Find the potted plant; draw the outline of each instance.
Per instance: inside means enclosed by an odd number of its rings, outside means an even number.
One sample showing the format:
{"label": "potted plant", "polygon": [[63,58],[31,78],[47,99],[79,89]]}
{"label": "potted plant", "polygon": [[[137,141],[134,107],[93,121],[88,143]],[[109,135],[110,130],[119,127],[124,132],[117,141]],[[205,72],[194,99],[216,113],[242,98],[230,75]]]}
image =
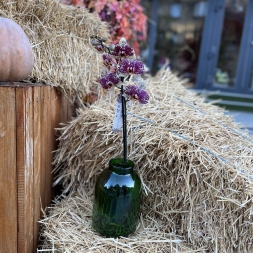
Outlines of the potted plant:
{"label": "potted plant", "polygon": [[136,58],[133,48],[129,46],[124,38],[120,39],[118,44],[106,45],[105,40],[93,35],[91,39],[92,44],[97,50],[103,54],[103,62],[105,69],[99,81],[102,87],[107,90],[117,88],[120,90],[116,105],[113,127],[113,131],[119,131],[123,128],[123,158],[112,158],[109,162],[109,167],[100,174],[95,185],[95,193],[92,218],[94,228],[101,234],[108,237],[127,236],[135,231],[138,222],[141,197],[141,180],[134,170],[134,163],[127,158],[127,116],[126,103],[135,100],[142,104],[149,103],[149,96],[145,89],[145,84],[141,76],[144,71],[144,64]]}

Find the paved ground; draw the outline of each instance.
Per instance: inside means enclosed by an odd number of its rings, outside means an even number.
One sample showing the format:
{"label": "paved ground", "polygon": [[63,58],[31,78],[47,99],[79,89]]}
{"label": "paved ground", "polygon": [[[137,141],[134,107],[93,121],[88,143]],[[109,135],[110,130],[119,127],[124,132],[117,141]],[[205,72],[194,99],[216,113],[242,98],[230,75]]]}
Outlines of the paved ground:
{"label": "paved ground", "polygon": [[225,114],[228,114],[232,116],[236,122],[241,123],[239,124],[243,126],[241,127],[244,127],[248,129],[250,134],[253,135],[253,111],[251,112],[247,112],[233,111],[229,111]]}

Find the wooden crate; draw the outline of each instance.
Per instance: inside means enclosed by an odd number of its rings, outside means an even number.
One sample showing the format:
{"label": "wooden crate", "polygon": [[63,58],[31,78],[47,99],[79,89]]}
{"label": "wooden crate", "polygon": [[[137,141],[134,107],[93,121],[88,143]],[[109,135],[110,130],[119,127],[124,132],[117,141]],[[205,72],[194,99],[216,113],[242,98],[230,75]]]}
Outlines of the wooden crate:
{"label": "wooden crate", "polygon": [[57,147],[55,128],[59,127],[59,122],[63,123],[71,119],[71,106],[67,99],[62,95],[57,93],[56,89],[49,86],[27,83],[0,83],[0,253],[31,253],[36,251],[38,241],[39,227],[38,221],[41,216],[41,209],[50,205],[53,195],[52,181],[53,182],[52,166],[53,152]]}

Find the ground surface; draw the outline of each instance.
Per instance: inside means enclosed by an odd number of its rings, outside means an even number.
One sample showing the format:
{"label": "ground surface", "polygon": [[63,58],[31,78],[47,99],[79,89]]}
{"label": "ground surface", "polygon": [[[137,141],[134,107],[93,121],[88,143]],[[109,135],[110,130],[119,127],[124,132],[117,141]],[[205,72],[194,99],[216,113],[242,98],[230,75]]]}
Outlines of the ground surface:
{"label": "ground surface", "polygon": [[234,119],[237,122],[244,127],[248,129],[250,134],[253,135],[253,111],[251,112],[232,111],[229,111],[225,114],[231,115]]}

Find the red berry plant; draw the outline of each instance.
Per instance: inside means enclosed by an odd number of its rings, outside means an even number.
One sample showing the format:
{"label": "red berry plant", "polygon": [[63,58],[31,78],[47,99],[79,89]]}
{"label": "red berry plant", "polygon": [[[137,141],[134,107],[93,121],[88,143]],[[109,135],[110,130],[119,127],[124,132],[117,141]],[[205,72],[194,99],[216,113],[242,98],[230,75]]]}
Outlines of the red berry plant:
{"label": "red berry plant", "polygon": [[91,36],[91,42],[94,48],[98,51],[102,53],[103,60],[103,64],[105,67],[101,77],[100,76],[99,82],[104,89],[107,90],[118,88],[120,91],[117,102],[120,106],[119,113],[121,113],[123,130],[124,159],[124,162],[126,162],[127,156],[127,139],[126,108],[126,103],[128,102],[137,101],[141,104],[147,104],[149,101],[149,96],[145,89],[145,83],[142,77],[144,70],[144,64],[140,61],[136,59],[135,53],[133,48],[128,45],[125,38],[121,38],[118,44],[112,44],[108,45],[105,43],[105,39],[103,39],[97,36]]}
{"label": "red berry plant", "polygon": [[140,42],[145,41],[147,36],[147,26],[146,28],[147,19],[146,15],[143,13],[143,9],[139,2],[141,0],[58,0],[62,3],[69,5],[74,5],[79,7],[88,9],[91,12],[99,16],[101,20],[107,23],[109,27],[111,38],[112,43],[118,43],[121,37],[125,38],[135,50],[136,54],[139,54]]}

